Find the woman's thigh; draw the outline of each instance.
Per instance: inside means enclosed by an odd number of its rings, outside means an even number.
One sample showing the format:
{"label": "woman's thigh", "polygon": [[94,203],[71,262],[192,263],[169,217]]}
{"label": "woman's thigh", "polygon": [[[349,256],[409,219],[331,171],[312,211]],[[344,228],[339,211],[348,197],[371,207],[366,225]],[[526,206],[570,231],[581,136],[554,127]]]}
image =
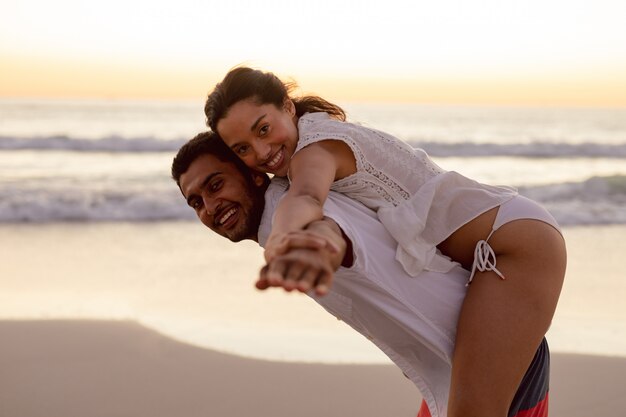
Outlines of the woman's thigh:
{"label": "woman's thigh", "polygon": [[501,280],[493,271],[477,272],[464,302],[459,320],[453,363],[449,416],[492,416],[504,417],[520,382],[552,320],[564,278],[566,255],[564,242],[561,235],[555,228],[541,221],[526,219],[513,221],[502,226],[491,236],[489,243],[496,254],[497,268],[507,279]]}

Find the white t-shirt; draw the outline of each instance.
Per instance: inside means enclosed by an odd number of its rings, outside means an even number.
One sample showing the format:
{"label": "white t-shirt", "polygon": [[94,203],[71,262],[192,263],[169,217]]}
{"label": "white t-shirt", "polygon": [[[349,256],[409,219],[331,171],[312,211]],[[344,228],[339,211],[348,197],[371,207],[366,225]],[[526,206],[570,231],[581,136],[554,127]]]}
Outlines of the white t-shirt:
{"label": "white t-shirt", "polygon": [[[375,213],[360,203],[345,196],[331,191],[324,207],[325,215],[333,219],[342,229],[352,242],[355,257],[353,266],[349,268],[342,267],[337,271],[329,294],[322,297],[310,295],[329,312],[345,322],[374,343],[411,379],[421,392],[433,417],[444,417],[446,413],[451,373],[451,361],[459,312],[466,292],[465,284],[470,273],[458,266],[445,273],[426,271],[412,278],[395,259],[397,243],[377,218]],[[266,205],[259,231],[259,241],[263,246],[271,230],[271,223],[274,211],[289,184],[283,179],[275,178],[266,193]]]}

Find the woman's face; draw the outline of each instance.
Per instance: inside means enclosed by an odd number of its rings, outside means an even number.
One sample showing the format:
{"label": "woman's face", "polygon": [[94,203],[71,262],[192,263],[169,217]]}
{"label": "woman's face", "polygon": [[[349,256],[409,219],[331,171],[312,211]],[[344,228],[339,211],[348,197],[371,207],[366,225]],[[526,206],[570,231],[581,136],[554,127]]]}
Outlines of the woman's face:
{"label": "woman's face", "polygon": [[249,168],[283,177],[287,176],[290,161],[298,142],[297,119],[293,102],[288,98],[280,109],[273,104],[259,104],[253,99],[247,99],[238,102],[231,106],[224,117],[217,122],[217,132],[223,140]]}

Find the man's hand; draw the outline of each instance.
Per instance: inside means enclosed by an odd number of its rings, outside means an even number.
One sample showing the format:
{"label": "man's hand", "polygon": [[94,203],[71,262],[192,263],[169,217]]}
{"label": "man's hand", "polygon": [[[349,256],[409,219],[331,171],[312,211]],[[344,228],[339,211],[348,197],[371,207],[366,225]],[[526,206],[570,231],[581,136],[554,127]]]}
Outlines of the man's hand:
{"label": "man's hand", "polygon": [[264,289],[271,287],[281,287],[288,291],[297,290],[303,292],[307,292],[312,289],[319,295],[325,295],[328,291],[332,282],[334,270],[332,259],[332,255],[326,249],[317,249],[300,248],[291,250],[287,253],[276,257],[267,265],[262,268],[260,272],[259,279],[256,284],[257,288]]}
{"label": "man's hand", "polygon": [[317,294],[322,295],[327,293],[332,282],[334,272],[342,263],[348,246],[338,225],[331,219],[325,218],[307,225],[307,230],[300,231],[284,235],[279,245],[279,253],[268,261],[267,265],[263,267],[256,285],[260,289],[266,289],[270,287],[281,287],[288,291],[297,290],[304,292],[314,289]]}

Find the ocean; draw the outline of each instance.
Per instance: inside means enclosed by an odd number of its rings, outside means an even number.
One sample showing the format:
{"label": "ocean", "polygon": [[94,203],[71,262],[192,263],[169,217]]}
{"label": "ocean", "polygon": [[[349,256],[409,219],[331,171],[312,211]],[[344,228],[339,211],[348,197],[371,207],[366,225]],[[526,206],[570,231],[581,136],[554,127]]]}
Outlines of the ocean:
{"label": "ocean", "polygon": [[[134,320],[189,343],[240,354],[273,359],[337,362],[385,362],[379,352],[304,296],[275,291],[260,293],[251,288],[262,259],[261,250],[251,242],[235,245],[204,230],[168,175],[173,155],[184,142],[204,129],[203,101],[167,101],[0,99],[0,319],[41,319],[58,318]],[[510,185],[547,207],[563,227],[569,250],[569,265],[564,292],[549,336],[553,351],[626,356],[626,281],[620,267],[626,248],[626,109],[481,107],[370,103],[341,103],[348,112],[349,119],[391,133],[428,152],[444,169],[455,170],[484,183]]]}

